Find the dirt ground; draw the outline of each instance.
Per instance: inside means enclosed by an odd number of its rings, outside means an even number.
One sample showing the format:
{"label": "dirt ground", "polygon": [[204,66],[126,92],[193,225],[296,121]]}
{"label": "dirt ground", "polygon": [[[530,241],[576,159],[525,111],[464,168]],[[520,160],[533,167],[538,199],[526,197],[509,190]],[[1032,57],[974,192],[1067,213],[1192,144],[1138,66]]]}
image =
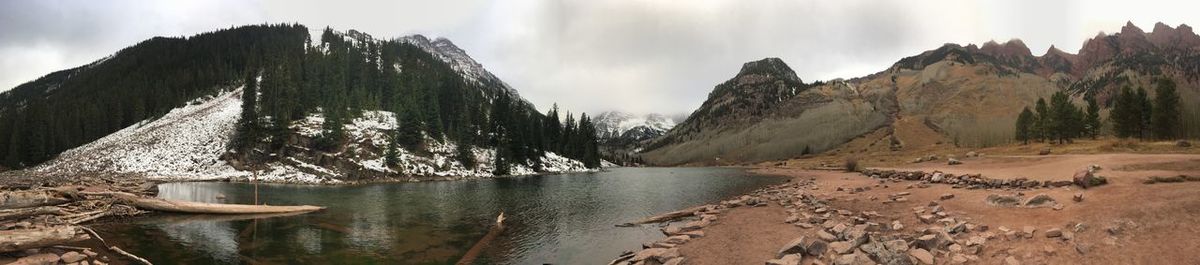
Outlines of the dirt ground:
{"label": "dirt ground", "polygon": [[[1019,231],[1027,225],[1037,229],[1032,239],[1006,239],[1003,235],[987,241],[977,255],[980,259],[967,264],[1002,264],[1010,255],[1023,264],[1200,264],[1200,186],[1200,182],[1142,184],[1148,176],[1200,175],[1200,154],[1080,154],[1075,155],[1024,156],[989,156],[965,159],[962,165],[948,166],[944,161],[913,164],[895,164],[886,168],[929,171],[936,170],[958,174],[979,173],[992,178],[1011,178],[1024,177],[1040,180],[1069,180],[1075,171],[1093,164],[1101,166],[1100,175],[1108,178],[1110,184],[1085,190],[1075,186],[1027,190],[957,189],[945,184],[931,184],[926,188],[912,187],[915,181],[883,182],[856,173],[810,170],[780,166],[759,167],[754,171],[791,177],[793,181],[815,179],[816,189],[807,191],[815,196],[829,199],[831,208],[856,212],[875,211],[880,214],[870,222],[888,224],[897,220],[909,231],[930,226],[917,219],[913,209],[937,200],[951,216],[979,225],[987,225],[993,233],[1000,234],[1000,226]],[[765,207],[738,207],[726,211],[716,223],[703,229],[707,235],[680,246],[680,253],[687,258],[687,264],[760,264],[774,257],[779,248],[799,236],[813,237],[820,227],[806,229],[785,223],[788,213],[778,204]],[[1064,208],[1010,208],[987,205],[984,198],[991,194],[1011,194],[1023,191],[1026,196],[1046,194],[1054,198]],[[1044,230],[1059,228],[1073,237],[1069,240],[1045,237]],[[909,191],[908,201],[884,203],[888,195]],[[950,253],[935,253],[935,264],[948,264]],[[819,260],[830,265],[836,255],[828,253]],[[847,192],[856,187],[872,187],[868,191],[853,193]],[[1075,193],[1083,193],[1083,201],[1077,203],[1071,199]],[[942,194],[954,194],[954,199],[938,200]],[[789,161],[786,165],[803,165]]]}

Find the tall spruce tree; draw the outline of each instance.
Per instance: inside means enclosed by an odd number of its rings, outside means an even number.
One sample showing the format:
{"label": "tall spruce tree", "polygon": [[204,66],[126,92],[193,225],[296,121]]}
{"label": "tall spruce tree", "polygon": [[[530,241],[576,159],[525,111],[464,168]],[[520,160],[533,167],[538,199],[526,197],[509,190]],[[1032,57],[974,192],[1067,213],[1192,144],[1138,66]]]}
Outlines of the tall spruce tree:
{"label": "tall spruce tree", "polygon": [[[1016,123],[1016,140],[1020,141],[1024,144],[1029,144],[1029,142],[1034,136],[1034,128],[1035,116],[1029,107],[1025,107],[1018,117]],[[808,147],[806,145],[806,153]]]}
{"label": "tall spruce tree", "polygon": [[1034,138],[1040,141],[1045,141],[1050,138],[1049,134],[1050,130],[1050,123],[1052,116],[1049,107],[1043,98],[1039,98],[1035,105],[1036,116],[1033,125]]}
{"label": "tall spruce tree", "polygon": [[1086,99],[1087,103],[1087,107],[1084,124],[1085,124],[1086,130],[1087,135],[1093,139],[1097,138],[1100,132],[1102,125],[1100,117],[1100,108],[1095,97],[1093,96],[1088,96]]}
{"label": "tall spruce tree", "polygon": [[1117,137],[1122,138],[1136,137],[1138,118],[1137,109],[1139,107],[1135,103],[1136,97],[1128,86],[1124,86],[1113,100],[1114,102],[1112,111],[1110,113],[1110,119],[1113,125],[1114,132]]}
{"label": "tall spruce tree", "polygon": [[1154,137],[1161,140],[1168,140],[1178,137],[1181,122],[1180,105],[1180,97],[1176,89],[1175,83],[1170,79],[1163,78],[1158,81],[1152,116],[1153,132]]}

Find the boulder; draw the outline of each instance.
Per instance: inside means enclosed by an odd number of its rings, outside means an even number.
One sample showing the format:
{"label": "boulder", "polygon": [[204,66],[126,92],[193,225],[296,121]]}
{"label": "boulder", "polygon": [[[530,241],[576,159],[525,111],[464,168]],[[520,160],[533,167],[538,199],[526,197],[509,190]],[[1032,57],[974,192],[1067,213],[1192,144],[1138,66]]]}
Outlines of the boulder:
{"label": "boulder", "polygon": [[1022,230],[1022,236],[1026,238],[1032,238],[1035,232],[1036,232],[1036,228],[1032,226],[1024,226]]}
{"label": "boulder", "polygon": [[962,164],[962,162],[954,158],[949,158],[947,163],[949,164],[947,165],[958,165]]}
{"label": "boulder", "polygon": [[923,249],[916,248],[909,250],[909,255],[915,259],[921,264],[930,265],[934,265],[934,257],[930,252]]}
{"label": "boulder", "polygon": [[827,241],[816,239],[809,241],[805,247],[806,253],[811,256],[819,257],[827,251],[829,244]]}
{"label": "boulder", "polygon": [[1078,202],[1082,202],[1083,200],[1083,193],[1079,192],[1081,193],[1075,193],[1073,197],[1073,201]]}
{"label": "boulder", "polygon": [[956,196],[953,194],[946,193],[948,194],[943,194],[938,198],[941,200],[948,200],[953,198]]}
{"label": "boulder", "polygon": [[838,240],[836,236],[830,233],[823,230],[819,230],[818,232],[817,230],[817,237],[823,240],[832,241]]}
{"label": "boulder", "polygon": [[885,242],[877,241],[870,241],[859,248],[873,260],[881,264],[902,265],[911,265],[912,263],[907,253],[908,249],[907,243],[903,240],[894,240]]}
{"label": "boulder", "polygon": [[805,252],[805,241],[810,240],[807,238],[802,236],[789,242],[782,247],[777,253],[776,258],[782,258],[787,255],[794,254],[800,254]]}
{"label": "boulder", "polygon": [[1051,149],[1048,147],[1044,147],[1046,148],[1041,149],[1038,155],[1047,155],[1051,154]]}
{"label": "boulder", "polygon": [[829,244],[829,248],[833,251],[838,254],[848,254],[854,250],[854,246],[850,242],[844,241],[838,241]]}
{"label": "boulder", "polygon": [[765,265],[799,265],[802,260],[802,256],[799,254],[789,254],[777,259],[773,259],[766,261]]}
{"label": "boulder", "polygon": [[986,199],[987,203],[994,206],[1000,206],[1011,207],[1019,205],[1021,202],[1020,198],[1012,195],[1008,195],[990,194]]}
{"label": "boulder", "polygon": [[1107,183],[1106,179],[1102,177],[1095,176],[1092,171],[1087,169],[1083,169],[1075,173],[1072,179],[1074,184],[1078,185],[1085,189],[1096,186],[1102,185]]}
{"label": "boulder", "polygon": [[1026,200],[1021,204],[1026,207],[1041,207],[1052,206],[1057,204],[1056,200],[1048,195],[1044,194],[1039,194]]}

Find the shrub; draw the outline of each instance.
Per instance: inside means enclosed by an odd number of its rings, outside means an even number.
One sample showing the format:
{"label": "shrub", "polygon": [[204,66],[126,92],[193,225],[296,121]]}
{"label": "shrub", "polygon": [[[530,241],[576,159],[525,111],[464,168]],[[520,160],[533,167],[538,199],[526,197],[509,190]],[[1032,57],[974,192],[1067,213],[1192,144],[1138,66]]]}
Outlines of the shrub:
{"label": "shrub", "polygon": [[846,158],[844,166],[846,172],[858,172],[861,170],[859,162],[859,158],[854,156],[851,156]]}

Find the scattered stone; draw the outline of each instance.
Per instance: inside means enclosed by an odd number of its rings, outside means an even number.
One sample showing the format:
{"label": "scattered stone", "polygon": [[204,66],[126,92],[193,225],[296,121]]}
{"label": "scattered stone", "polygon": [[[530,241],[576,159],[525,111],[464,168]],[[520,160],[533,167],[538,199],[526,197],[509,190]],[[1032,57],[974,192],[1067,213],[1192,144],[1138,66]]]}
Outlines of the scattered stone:
{"label": "scattered stone", "polygon": [[967,245],[970,246],[977,246],[982,245],[987,241],[986,237],[978,236],[971,236],[967,241]]}
{"label": "scattered stone", "polygon": [[74,251],[63,253],[60,257],[63,263],[73,263],[78,262],[87,258],[87,256]]}
{"label": "scattered stone", "polygon": [[1052,256],[1056,254],[1056,250],[1051,246],[1047,245],[1043,247],[1043,252],[1047,255]]}
{"label": "scattered stone", "polygon": [[1022,230],[1022,236],[1026,238],[1031,238],[1033,237],[1035,232],[1036,232],[1036,228],[1032,226],[1024,226]]}
{"label": "scattered stone", "polygon": [[1027,207],[1039,207],[1052,206],[1057,203],[1053,198],[1048,195],[1044,194],[1039,194],[1026,200],[1021,204]]}
{"label": "scattered stone", "polygon": [[933,215],[927,214],[923,215],[918,216],[919,220],[924,223],[928,224],[933,223],[936,219],[937,218]]}
{"label": "scattered stone", "polygon": [[1096,176],[1093,174],[1092,170],[1088,169],[1084,169],[1076,172],[1072,179],[1073,183],[1085,189],[1096,186],[1104,185],[1108,182],[1105,178]]}
{"label": "scattered stone", "polygon": [[947,200],[952,199],[956,196],[953,194],[942,194],[939,199],[942,200]]}
{"label": "scattered stone", "polygon": [[833,251],[838,254],[848,254],[854,250],[854,246],[850,242],[842,241],[838,241],[829,244],[829,248]]}
{"label": "scattered stone", "polygon": [[670,244],[678,245],[683,244],[687,242],[691,239],[691,237],[686,235],[681,235],[677,236],[674,236],[668,237],[662,240],[662,242]]}
{"label": "scattered stone", "polygon": [[918,249],[913,249],[909,250],[909,255],[916,259],[920,264],[933,265],[934,263],[934,258],[932,254],[928,251],[922,249],[916,248]]}
{"label": "scattered stone", "polygon": [[804,229],[810,229],[814,227],[813,225],[808,223],[802,222],[796,222],[795,225]]}
{"label": "scattered stone", "polygon": [[819,230],[818,232],[817,230],[817,237],[823,240],[829,241],[833,241],[837,240],[837,237],[830,233],[823,230]]}
{"label": "scattered stone", "polygon": [[948,161],[948,165],[958,165],[962,164],[962,162],[954,158],[949,158]]}
{"label": "scattered stone", "polygon": [[1048,147],[1044,147],[1046,148],[1041,149],[1038,155],[1047,155],[1051,154],[1051,149]]}
{"label": "scattered stone", "polygon": [[951,258],[950,264],[965,264],[969,261],[964,255],[960,254],[954,254]]}
{"label": "scattered stone", "polygon": [[1004,263],[1006,265],[1019,265],[1021,264],[1016,258],[1012,256],[1007,256],[1009,257],[1005,258]]}
{"label": "scattered stone", "polygon": [[766,261],[766,265],[799,265],[802,260],[802,254],[789,254],[779,258],[780,259],[774,259]]}
{"label": "scattered stone", "polygon": [[819,257],[828,250],[828,245],[827,241],[821,240],[811,240],[805,248],[807,254],[815,257]]}
{"label": "scattered stone", "polygon": [[694,230],[696,231],[692,231],[680,233],[680,235],[684,235],[689,237],[692,238],[696,238],[703,237],[705,236],[705,232],[701,230]]}
{"label": "scattered stone", "polygon": [[23,257],[10,264],[57,264],[61,259],[58,255],[51,253],[40,253]]}
{"label": "scattered stone", "polygon": [[664,263],[662,264],[665,265],[680,265],[684,264],[685,258],[683,257],[677,257],[672,259],[671,259]]}
{"label": "scattered stone", "polygon": [[648,248],[638,252],[629,261],[634,263],[645,260],[653,260],[659,263],[664,263],[671,259],[675,258],[680,256],[679,252],[677,248]]}
{"label": "scattered stone", "polygon": [[1002,206],[1011,207],[1019,205],[1021,202],[1019,197],[1008,195],[990,194],[986,199],[987,203],[991,205],[998,206]]}
{"label": "scattered stone", "polygon": [[1061,237],[1063,234],[1060,228],[1052,228],[1047,230],[1046,231],[1045,233],[1047,238],[1050,238]]}
{"label": "scattered stone", "polygon": [[904,227],[902,223],[900,221],[896,220],[897,221],[893,221],[891,225],[891,230],[895,231],[899,231],[904,229]]}
{"label": "scattered stone", "polygon": [[805,248],[805,241],[810,240],[802,235],[801,237],[795,239],[784,245],[777,253],[777,258],[782,258],[787,255],[792,254],[804,253],[806,249]]}
{"label": "scattered stone", "polygon": [[1092,247],[1090,244],[1078,243],[1076,244],[1075,245],[1075,250],[1081,255],[1085,255],[1091,251]]}

